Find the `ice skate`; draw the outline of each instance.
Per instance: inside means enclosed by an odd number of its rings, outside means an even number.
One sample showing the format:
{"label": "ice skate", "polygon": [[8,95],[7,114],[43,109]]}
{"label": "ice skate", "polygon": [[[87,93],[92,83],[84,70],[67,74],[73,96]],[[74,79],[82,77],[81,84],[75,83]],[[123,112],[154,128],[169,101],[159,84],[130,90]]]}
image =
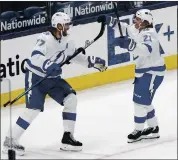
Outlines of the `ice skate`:
{"label": "ice skate", "polygon": [[130,134],[128,136],[128,143],[131,143],[139,141],[142,139],[142,132],[143,131],[135,130]]}
{"label": "ice skate", "polygon": [[[21,145],[18,143],[18,141],[12,138],[6,137],[5,142],[4,140],[3,148],[2,152],[6,154],[8,154],[8,150],[11,149],[15,151],[16,153],[16,155],[20,155],[20,156],[24,155],[25,151],[25,148]],[[11,145],[11,139],[12,141],[12,148]]]}
{"label": "ice skate", "polygon": [[73,136],[70,132],[64,132],[64,133],[61,143],[62,141],[62,145],[60,149],[66,151],[81,151],[82,149],[82,143],[78,141],[75,140]]}
{"label": "ice skate", "polygon": [[159,127],[157,126],[155,127],[149,127],[143,130],[142,133],[142,138],[145,139],[153,139],[160,138],[159,131]]}

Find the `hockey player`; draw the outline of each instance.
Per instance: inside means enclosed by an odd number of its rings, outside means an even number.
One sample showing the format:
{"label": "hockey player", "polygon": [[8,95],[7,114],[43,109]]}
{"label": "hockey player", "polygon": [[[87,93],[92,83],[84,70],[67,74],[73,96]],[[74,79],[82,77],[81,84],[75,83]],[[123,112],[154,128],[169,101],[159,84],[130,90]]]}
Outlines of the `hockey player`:
{"label": "hockey player", "polygon": [[[59,64],[65,61],[67,57],[72,56],[75,51],[75,47],[73,42],[68,40],[68,31],[70,28],[71,21],[69,16],[67,14],[60,12],[56,12],[52,17],[51,22],[51,26],[49,31],[40,34],[35,45],[30,58],[28,59],[26,64],[25,85],[26,91],[30,86],[34,84],[47,74],[50,75],[47,79],[31,90],[26,96],[26,107],[23,114],[19,116],[17,120],[15,125],[12,130],[12,149],[16,151],[17,155],[23,155],[25,152],[25,147],[19,144],[19,140],[22,135],[27,129],[40,112],[43,112],[44,106],[45,98],[47,94],[57,102],[64,107],[62,115],[63,119],[63,123],[64,133],[62,139],[62,143],[61,150],[80,151],[82,148],[82,143],[74,139],[74,131],[76,118],[77,99],[75,90],[61,77],[62,70],[59,66]],[[93,67],[97,69],[102,72],[106,70],[105,62],[106,61],[98,57],[91,56],[87,56],[83,54],[79,54],[79,55],[72,59],[71,62],[75,62],[89,68]],[[3,144],[4,150],[3,150],[6,154],[10,146],[10,130],[5,139],[4,146]]]}
{"label": "hockey player", "polygon": [[[157,90],[163,80],[166,68],[164,60],[160,53],[160,46],[157,34],[153,25],[153,16],[150,10],[146,9],[142,9],[137,11],[134,17],[134,24],[130,25],[121,22],[121,27],[124,37],[117,42],[120,47],[128,50],[133,58],[134,63],[136,64],[135,71],[134,92],[133,96],[134,106],[134,115],[135,129],[132,133],[128,135],[128,141],[129,143],[137,141],[148,138],[159,138],[159,129],[157,119],[155,115],[155,110],[152,104],[152,101]],[[117,24],[118,22],[116,18],[111,17],[107,17],[101,16],[100,19],[106,18],[107,24],[114,29],[119,29]],[[145,122],[147,122],[148,128],[144,129]]]}

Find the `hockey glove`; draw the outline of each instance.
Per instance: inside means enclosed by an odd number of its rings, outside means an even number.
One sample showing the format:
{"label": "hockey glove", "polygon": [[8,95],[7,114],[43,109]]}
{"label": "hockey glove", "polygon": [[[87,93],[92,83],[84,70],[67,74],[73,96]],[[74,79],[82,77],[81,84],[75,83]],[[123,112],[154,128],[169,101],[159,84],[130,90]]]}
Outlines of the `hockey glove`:
{"label": "hockey glove", "polygon": [[119,42],[120,40],[119,45],[120,47],[126,49],[128,49],[128,51],[133,51],[134,50],[136,46],[136,42],[134,40],[127,37],[123,37],[125,38],[120,38]]}
{"label": "hockey glove", "polygon": [[99,22],[103,22],[103,21],[109,26],[113,28],[113,26],[114,28],[117,23],[117,18],[116,18],[109,16],[102,15],[98,17],[97,21]]}
{"label": "hockey glove", "polygon": [[57,63],[54,63],[49,60],[48,60],[44,62],[43,66],[43,70],[47,72],[45,73],[51,76],[57,76],[61,74],[62,72],[62,70]]}
{"label": "hockey glove", "polygon": [[107,68],[105,65],[106,64],[105,60],[101,59],[102,58],[92,56],[88,56],[88,68],[91,68],[92,67],[97,69],[101,72],[105,71]]}

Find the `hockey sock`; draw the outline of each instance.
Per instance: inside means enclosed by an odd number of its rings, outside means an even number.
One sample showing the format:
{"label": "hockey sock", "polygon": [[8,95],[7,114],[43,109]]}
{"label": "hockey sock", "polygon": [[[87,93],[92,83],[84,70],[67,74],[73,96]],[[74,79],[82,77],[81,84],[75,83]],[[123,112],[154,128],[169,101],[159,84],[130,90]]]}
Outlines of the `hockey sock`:
{"label": "hockey sock", "polygon": [[75,124],[76,118],[76,113],[63,112],[63,123],[64,131],[65,131],[69,132],[74,133]]}
{"label": "hockey sock", "polygon": [[64,102],[64,107],[62,117],[63,115],[63,123],[64,131],[65,131],[69,132],[74,133],[74,132],[76,117],[77,114],[76,113],[77,99],[75,94],[72,93],[70,94],[65,98],[63,104]]}
{"label": "hockey sock", "polygon": [[147,110],[145,105],[141,105],[136,103],[134,103],[134,108],[135,112],[134,116],[135,128],[137,130],[143,130],[144,128],[144,124],[146,120],[147,114]]}
{"label": "hockey sock", "polygon": [[[25,110],[21,116],[19,116],[19,117],[16,122],[16,123],[12,129],[12,138],[16,139],[18,140],[24,132],[29,126],[30,124],[36,117],[40,112],[40,110],[36,110],[25,108]],[[10,137],[10,131],[9,129],[7,136]]]}
{"label": "hockey sock", "polygon": [[152,108],[151,106],[152,110],[147,112],[147,123],[149,127],[153,127],[158,126],[157,117],[156,119],[155,113],[155,109],[154,111],[153,106]]}

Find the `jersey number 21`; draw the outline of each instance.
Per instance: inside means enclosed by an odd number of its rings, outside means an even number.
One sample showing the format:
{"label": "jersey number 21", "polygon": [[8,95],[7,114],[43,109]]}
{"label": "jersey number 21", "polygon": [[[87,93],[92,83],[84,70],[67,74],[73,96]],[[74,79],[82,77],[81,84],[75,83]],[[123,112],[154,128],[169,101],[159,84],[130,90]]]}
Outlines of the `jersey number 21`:
{"label": "jersey number 21", "polygon": [[150,41],[151,42],[152,42],[151,37],[152,36],[146,35],[144,37],[144,42]]}

